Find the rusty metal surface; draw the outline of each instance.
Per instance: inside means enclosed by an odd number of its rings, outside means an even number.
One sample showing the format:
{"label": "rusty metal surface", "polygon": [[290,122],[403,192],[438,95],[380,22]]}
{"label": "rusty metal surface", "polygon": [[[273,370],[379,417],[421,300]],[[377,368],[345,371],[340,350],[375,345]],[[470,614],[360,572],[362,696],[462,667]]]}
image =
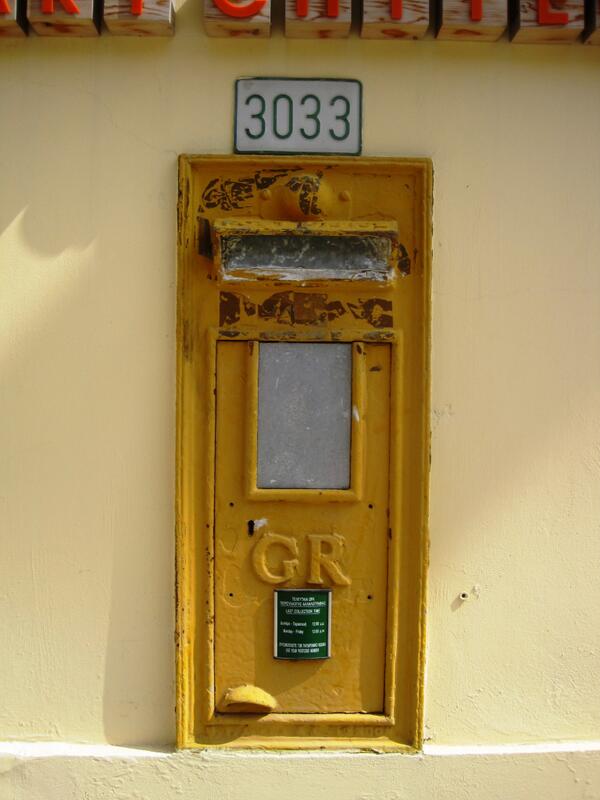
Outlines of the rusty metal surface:
{"label": "rusty metal surface", "polygon": [[282,325],[322,325],[346,318],[366,322],[371,328],[393,328],[392,300],[384,297],[356,298],[355,302],[330,299],[328,294],[315,292],[296,292],[292,291],[276,292],[257,304],[248,297],[235,292],[221,291],[219,295],[219,326],[235,325],[239,323],[246,324],[254,317]]}

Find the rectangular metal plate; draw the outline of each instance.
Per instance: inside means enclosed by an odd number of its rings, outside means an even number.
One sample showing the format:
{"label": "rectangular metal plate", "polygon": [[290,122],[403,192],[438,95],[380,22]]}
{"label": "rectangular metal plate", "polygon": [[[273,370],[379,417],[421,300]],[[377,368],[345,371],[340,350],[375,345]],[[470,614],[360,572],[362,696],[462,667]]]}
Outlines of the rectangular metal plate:
{"label": "rectangular metal plate", "polygon": [[285,488],[306,489],[349,489],[350,481],[352,347],[350,343],[310,343],[262,342],[260,346],[258,391],[258,430],[257,487],[269,489]]}
{"label": "rectangular metal plate", "polygon": [[298,660],[330,658],[330,651],[331,631],[331,590],[289,589],[274,590],[274,657],[279,659]]}
{"label": "rectangular metal plate", "polygon": [[[280,714],[383,713],[385,709],[386,643],[394,633],[388,627],[388,584],[389,554],[393,541],[389,537],[389,490],[390,375],[392,344],[359,342],[352,346],[353,401],[352,422],[354,491],[339,489],[256,489],[260,497],[253,496],[258,470],[257,456],[260,362],[265,346],[297,348],[307,345],[327,350],[348,344],[344,342],[290,342],[218,341],[216,368],[216,416],[214,507],[214,699],[221,705],[229,688],[247,684],[256,685],[276,699]],[[317,671],[312,660],[297,652],[290,681],[290,660],[274,657],[273,591],[280,588],[310,591],[331,589],[335,600],[334,624],[330,628],[332,658],[321,657]]]}
{"label": "rectangular metal plate", "polygon": [[234,148],[236,153],[251,153],[360,154],[362,145],[362,84],[357,80],[248,78],[236,80]]}
{"label": "rectangular metal plate", "polygon": [[247,271],[262,275],[270,275],[279,279],[303,278],[356,280],[360,279],[387,280],[390,270],[391,243],[388,237],[347,235],[339,236],[313,235],[257,235],[222,237],[222,262],[225,276]]}

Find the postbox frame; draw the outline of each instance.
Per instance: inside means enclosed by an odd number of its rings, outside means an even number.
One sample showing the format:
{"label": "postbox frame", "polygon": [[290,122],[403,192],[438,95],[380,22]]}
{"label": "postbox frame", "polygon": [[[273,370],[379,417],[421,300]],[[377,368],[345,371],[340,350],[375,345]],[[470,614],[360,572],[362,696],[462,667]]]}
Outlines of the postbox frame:
{"label": "postbox frame", "polygon": [[[415,752],[421,745],[425,626],[424,606],[427,552],[429,341],[431,202],[431,165],[428,160],[306,157],[181,156],[178,247],[177,487],[176,491],[177,589],[177,746],[184,748],[223,746],[298,749],[372,748]],[[207,299],[200,287],[209,295],[229,287],[219,285],[218,269],[200,254],[201,222],[198,218],[201,184],[198,176],[219,175],[221,169],[230,170],[233,166],[245,175],[260,169],[279,170],[337,170],[343,175],[356,173],[405,174],[415,192],[412,223],[419,246],[418,264],[413,264],[413,277],[421,283],[416,295],[422,305],[415,317],[421,322],[417,381],[421,406],[418,414],[421,451],[418,485],[413,492],[415,528],[390,538],[388,562],[387,635],[385,659],[385,697],[383,713],[269,714],[263,717],[245,714],[220,714],[215,710],[214,617],[214,519],[216,351],[218,341],[287,341],[293,334],[293,341],[384,342],[391,348],[390,532],[403,529],[399,493],[406,443],[401,431],[405,386],[402,379],[406,373],[404,331],[391,328],[371,330],[363,326],[331,325],[289,329],[286,325],[206,324]],[[397,676],[398,624],[401,584],[409,564],[412,575],[411,604],[415,617],[410,637],[415,654],[408,718],[405,709],[400,720],[397,714],[400,689]],[[360,492],[360,477],[350,490],[325,490],[325,500],[352,501],[352,495]],[[295,490],[260,490],[252,486],[251,466],[247,483],[250,493],[269,492],[269,499],[287,500]],[[260,278],[260,290],[280,288],[283,282]],[[324,281],[302,281],[301,290],[324,286]],[[360,390],[361,377],[353,372],[353,391]],[[364,289],[373,288],[371,280],[362,282]]]}

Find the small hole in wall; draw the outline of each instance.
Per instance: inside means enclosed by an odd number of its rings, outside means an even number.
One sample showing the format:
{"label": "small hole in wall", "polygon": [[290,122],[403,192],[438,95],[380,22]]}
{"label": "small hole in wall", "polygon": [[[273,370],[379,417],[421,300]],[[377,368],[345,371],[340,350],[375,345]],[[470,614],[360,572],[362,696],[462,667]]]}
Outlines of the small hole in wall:
{"label": "small hole in wall", "polygon": [[369,503],[368,506],[369,509],[373,509],[373,507],[374,507],[372,503]]}
{"label": "small hole in wall", "polygon": [[230,507],[234,507],[234,502],[230,501],[229,504]]}
{"label": "small hole in wall", "polygon": [[231,597],[233,597],[234,596],[232,592],[230,592],[228,596]]}
{"label": "small hole in wall", "polygon": [[372,600],[373,599],[373,595],[372,594],[368,594],[367,597],[368,600]]}
{"label": "small hole in wall", "polygon": [[254,520],[250,519],[252,520],[248,520],[247,527],[248,525],[248,534],[249,536],[253,536],[255,531],[255,525]]}
{"label": "small hole in wall", "polygon": [[465,591],[461,592],[459,596],[462,601],[466,600],[470,597],[469,596],[468,592],[463,592]]}

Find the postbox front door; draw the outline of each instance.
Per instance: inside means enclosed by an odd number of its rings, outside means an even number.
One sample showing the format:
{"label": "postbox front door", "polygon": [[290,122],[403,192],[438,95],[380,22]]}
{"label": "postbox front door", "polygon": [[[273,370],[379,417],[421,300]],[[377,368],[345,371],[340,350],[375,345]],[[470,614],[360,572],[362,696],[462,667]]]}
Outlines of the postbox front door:
{"label": "postbox front door", "polygon": [[[240,710],[240,702],[227,703],[228,690],[245,686],[257,687],[275,699],[279,713],[383,712],[387,602],[390,391],[390,346],[360,342],[218,342],[217,383],[215,542],[215,663],[217,708],[224,712]],[[331,588],[330,631],[329,658],[312,658],[310,653],[299,648],[287,659],[274,658],[274,641],[281,632],[274,625],[275,588]],[[310,612],[289,623],[287,640],[301,637],[311,623]]]}

